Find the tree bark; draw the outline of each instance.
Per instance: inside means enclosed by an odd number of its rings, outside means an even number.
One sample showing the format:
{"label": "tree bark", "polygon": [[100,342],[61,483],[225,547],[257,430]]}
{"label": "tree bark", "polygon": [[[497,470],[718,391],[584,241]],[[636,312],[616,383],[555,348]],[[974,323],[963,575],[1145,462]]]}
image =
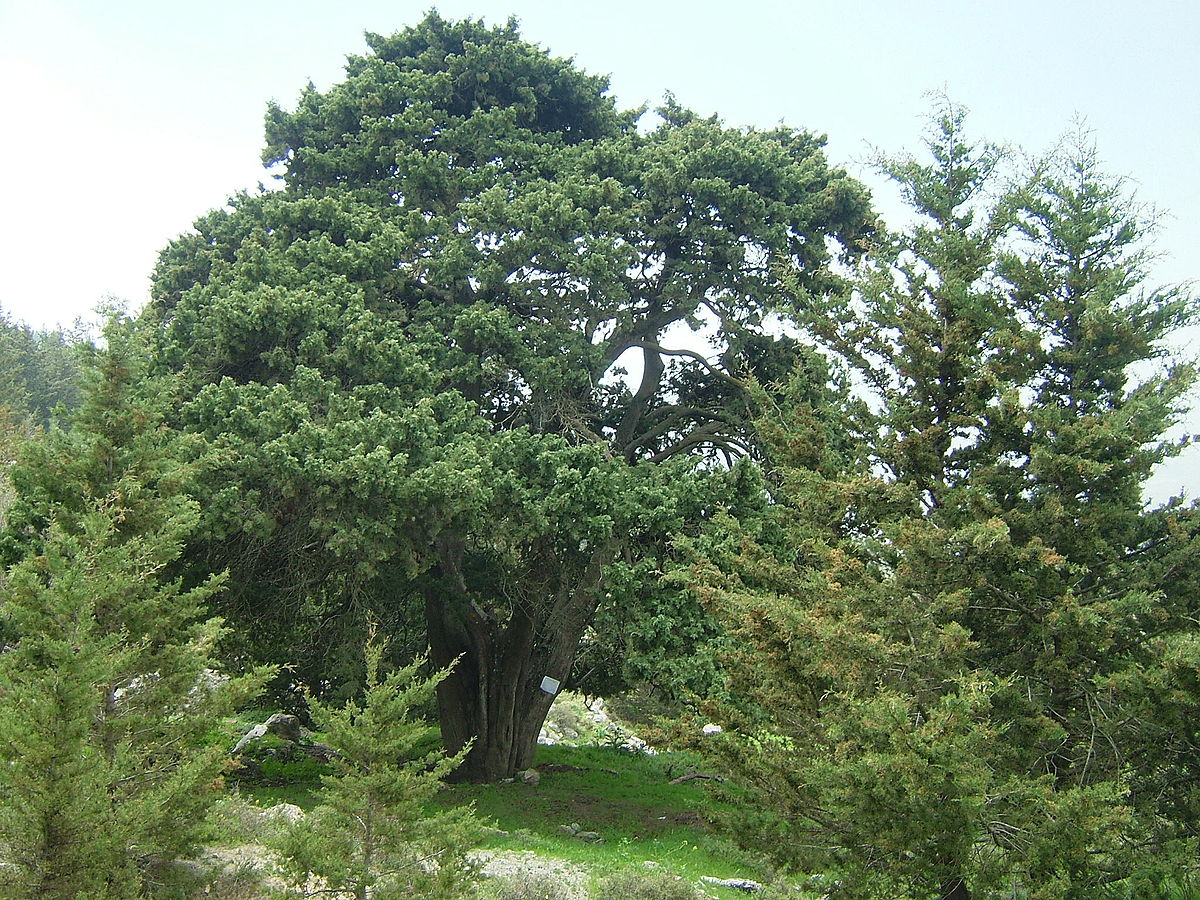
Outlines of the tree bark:
{"label": "tree bark", "polygon": [[[540,688],[546,676],[565,684],[586,628],[596,609],[603,566],[611,554],[607,550],[595,552],[574,579],[560,569],[548,581],[554,590],[530,603],[512,605],[503,621],[471,597],[458,568],[464,545],[453,539],[442,544],[438,577],[426,584],[425,605],[431,662],[439,669],[454,664],[453,672],[438,686],[437,697],[443,742],[449,754],[471,745],[464,763],[452,776],[456,780],[493,783],[533,764],[538,736],[555,696]],[[548,552],[540,562],[551,566],[554,554]]]}

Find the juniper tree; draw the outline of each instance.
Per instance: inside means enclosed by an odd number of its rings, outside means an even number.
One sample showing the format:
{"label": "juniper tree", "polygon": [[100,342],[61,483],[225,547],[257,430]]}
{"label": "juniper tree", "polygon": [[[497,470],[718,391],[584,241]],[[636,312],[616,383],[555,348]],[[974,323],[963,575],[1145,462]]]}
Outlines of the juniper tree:
{"label": "juniper tree", "polygon": [[0,871],[14,897],[142,897],[162,865],[195,851],[207,804],[217,797],[227,749],[206,739],[221,715],[263,683],[264,671],[226,681],[212,678],[216,645],[225,632],[220,620],[205,617],[205,607],[223,579],[216,575],[188,589],[168,573],[199,517],[171,433],[163,429],[152,395],[142,394],[138,353],[126,330],[114,325],[107,330],[107,347],[94,355],[84,400],[69,430],[55,429],[28,450],[15,474],[20,494],[9,523],[10,551],[24,554],[10,572],[0,608],[9,645],[0,657],[0,755],[6,775],[0,790],[0,855],[12,864]]}
{"label": "juniper tree", "polygon": [[850,443],[831,443],[807,401],[780,405],[761,432],[777,450],[775,501],[756,530],[711,538],[694,580],[743,647],[731,671],[752,703],[718,750],[773,811],[760,824],[785,860],[839,866],[864,895],[903,888],[919,896],[958,898],[1013,882],[1037,897],[1091,897],[1099,884],[1168,858],[1173,839],[1194,833],[1194,769],[1188,761],[1194,730],[1168,737],[1192,703],[1180,689],[1195,664],[1192,577],[1197,549],[1195,508],[1144,509],[1139,492],[1154,463],[1179,448],[1162,440],[1194,375],[1186,364],[1141,376],[1132,367],[1164,358],[1166,337],[1195,314],[1195,301],[1179,290],[1147,291],[1136,210],[1100,172],[1089,147],[1051,160],[1025,185],[988,191],[993,157],[964,140],[962,111],[948,106],[937,116],[929,145],[933,162],[890,165],[922,219],[865,266],[856,291],[830,325],[830,307],[801,296],[802,324],[874,394],[872,405],[842,400]]}
{"label": "juniper tree", "polygon": [[[439,689],[443,732],[453,753],[475,738],[463,773],[474,779],[496,779],[530,762],[551,696],[539,690],[545,675],[563,683],[599,606],[622,601],[609,580],[616,560],[635,563],[692,501],[691,460],[730,460],[751,450],[739,377],[752,368],[768,379],[788,370],[798,347],[762,324],[785,291],[777,272],[785,260],[797,280],[819,293],[836,282],[832,261],[858,252],[873,227],[863,188],[825,161],[820,137],[793,129],[739,130],[699,116],[668,100],[645,132],[637,125],[645,110],[618,110],[604,80],[521,40],[514,23],[497,28],[431,16],[392,37],[369,35],[370,53],[349,59],[345,80],[326,91],[307,88],[294,109],[269,108],[265,159],[281,177],[281,190],[236,198],[162,253],[144,323],[154,338],[157,370],[184,372],[192,399],[179,405],[173,420],[204,437],[211,466],[204,538],[189,553],[198,570],[230,567],[235,576],[226,609],[270,641],[302,649],[299,672],[312,686],[328,679],[326,640],[372,607],[401,644],[429,646],[435,666],[462,659]],[[676,342],[677,330],[707,327],[714,344],[704,352]],[[264,640],[255,649],[261,656],[279,652]]]}

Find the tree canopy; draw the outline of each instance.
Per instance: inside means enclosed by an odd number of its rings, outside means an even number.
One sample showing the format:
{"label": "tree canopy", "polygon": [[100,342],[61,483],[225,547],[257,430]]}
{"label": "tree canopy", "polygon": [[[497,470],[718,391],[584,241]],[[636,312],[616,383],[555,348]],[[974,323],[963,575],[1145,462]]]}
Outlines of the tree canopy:
{"label": "tree canopy", "polygon": [[[436,666],[465,657],[441,687],[443,728],[452,751],[478,734],[467,769],[493,778],[527,762],[551,696],[538,691],[544,675],[566,682],[576,650],[599,604],[614,599],[607,585],[614,563],[629,563],[705,506],[692,496],[716,476],[692,475],[693,462],[750,451],[740,379],[753,370],[766,380],[789,369],[799,347],[764,324],[786,295],[781,268],[818,293],[837,283],[832,263],[858,253],[874,228],[864,189],[824,160],[820,138],[798,130],[734,130],[668,102],[655,114],[617,110],[602,79],[523,41],[512,23],[498,29],[431,16],[394,37],[369,36],[371,54],[349,59],[346,80],[323,93],[308,87],[294,110],[268,109],[266,162],[281,178],[280,190],[236,197],[163,252],[144,324],[153,335],[155,371],[182,373],[175,422],[204,436],[211,488],[204,502],[209,540],[193,554],[199,565],[233,571],[230,612],[262,615],[323,649],[330,635],[370,607],[399,631],[422,615]],[[299,671],[315,685],[327,672],[302,648]],[[711,350],[678,342],[687,329],[705,329]]]}

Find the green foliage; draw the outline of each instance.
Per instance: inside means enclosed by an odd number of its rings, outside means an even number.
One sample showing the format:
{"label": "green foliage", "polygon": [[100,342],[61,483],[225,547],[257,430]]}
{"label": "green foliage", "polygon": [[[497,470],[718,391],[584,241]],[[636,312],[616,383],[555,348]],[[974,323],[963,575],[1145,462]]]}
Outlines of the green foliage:
{"label": "green foliage", "polygon": [[361,703],[352,699],[340,708],[312,699],[312,717],[338,755],[332,761],[333,773],[323,777],[322,803],[280,838],[277,847],[284,859],[283,870],[294,895],[307,896],[310,890],[342,890],[358,898],[420,897],[453,899],[467,896],[474,870],[465,853],[479,838],[479,828],[469,808],[430,812],[426,805],[437,792],[443,778],[461,764],[464,754],[452,757],[437,751],[418,758],[411,755],[427,733],[426,723],[411,717],[411,710],[433,691],[446,672],[427,678],[417,676],[422,660],[381,677],[380,666],[385,649],[372,636],[366,647],[366,687]]}
{"label": "green foliage", "polygon": [[1182,875],[1141,875],[1132,877],[1110,885],[1096,895],[1103,900],[1193,900],[1200,895],[1200,882],[1193,872]]}
{"label": "green foliage", "polygon": [[[753,370],[770,381],[806,351],[763,324],[788,293],[778,269],[817,292],[837,283],[833,263],[853,258],[874,226],[863,188],[824,159],[821,139],[803,132],[733,130],[666,101],[654,128],[638,129],[643,110],[617,111],[604,80],[521,40],[514,24],[498,28],[431,15],[392,37],[370,36],[371,53],[349,59],[345,80],[326,91],[307,88],[293,110],[268,109],[266,161],[280,174],[282,190],[236,198],[163,251],[144,321],[157,372],[181,372],[185,385],[171,419],[202,439],[205,531],[188,556],[197,573],[229,566],[232,586],[224,609],[252,635],[255,656],[295,663],[295,676],[312,688],[347,683],[368,610],[393,634],[397,658],[410,658],[428,643],[435,666],[463,659],[438,694],[446,743],[454,751],[477,737],[464,774],[492,780],[529,763],[549,697],[538,690],[545,674],[564,682],[600,608],[628,609],[603,623],[645,624],[628,643],[649,658],[674,619],[687,623],[678,633],[708,639],[716,632],[677,592],[633,608],[659,570],[671,533],[712,509],[693,459],[734,458],[751,446],[740,377]],[[679,326],[708,330],[713,348],[706,354],[662,344]],[[601,651],[577,673],[609,687],[637,674],[597,665]],[[673,679],[703,684],[712,673],[682,664]],[[636,388],[627,384],[622,366],[638,356],[644,365]],[[636,463],[679,461],[667,473]],[[694,660],[679,640],[670,655]]]}
{"label": "green foliage", "polygon": [[75,407],[79,399],[80,362],[77,350],[86,343],[80,323],[72,330],[57,329],[40,331],[12,322],[0,309],[0,407],[30,417],[33,422],[44,427],[49,424],[53,412],[60,404],[68,409]]}
{"label": "green foliage", "polygon": [[922,219],[863,263],[853,296],[823,298],[798,293],[800,322],[873,393],[873,403],[843,402],[846,435],[834,443],[807,390],[793,379],[784,402],[761,392],[774,505],[756,519],[722,520],[693,547],[700,557],[691,581],[732,631],[731,671],[737,706],[722,713],[728,730],[707,746],[732,773],[750,811],[740,819],[741,833],[791,867],[837,872],[845,895],[961,898],[1003,888],[1039,898],[1092,897],[1102,884],[1129,873],[1179,864],[1195,839],[1192,725],[1181,725],[1194,700],[1181,686],[1192,682],[1197,509],[1143,509],[1139,492],[1154,463],[1179,450],[1159,437],[1176,419],[1195,372],[1188,366],[1146,367],[1163,356],[1162,340],[1197,314],[1195,301],[1179,290],[1147,291],[1137,211],[1099,171],[1093,149],[1081,142],[1044,164],[1024,186],[996,192],[998,152],[966,142],[962,109],[943,104],[927,142],[932,162],[884,161]]}
{"label": "green foliage", "polygon": [[595,893],[595,900],[700,900],[706,896],[682,878],[663,872],[644,868],[640,871],[627,871],[615,873],[601,880]]}
{"label": "green foliage", "polygon": [[[24,633],[17,646],[0,657],[4,686],[0,695],[0,734],[6,778],[0,793],[0,854],[11,863],[0,874],[9,897],[136,897],[138,878],[116,825],[107,792],[114,781],[91,724],[100,712],[100,696],[94,685],[109,683],[115,674],[109,661],[118,641],[98,633],[89,595],[97,585],[86,581],[89,560],[78,543],[60,538],[51,543],[43,565],[56,584],[48,591],[33,563],[15,570],[3,604],[6,617],[20,617]],[[91,524],[93,530],[103,529],[103,518]],[[101,579],[106,587],[113,573],[104,572]]]}
{"label": "green foliage", "polygon": [[203,747],[203,737],[232,706],[259,688],[265,672],[229,680],[216,679],[211,669],[217,643],[226,632],[219,619],[203,619],[203,607],[221,583],[217,577],[188,590],[166,573],[198,518],[198,508],[182,489],[184,478],[153,410],[138,394],[137,357],[125,331],[116,323],[107,330],[108,348],[96,355],[84,400],[67,433],[56,429],[30,451],[17,475],[24,492],[12,528],[27,554],[11,569],[0,609],[11,644],[0,657],[0,760],[7,775],[0,789],[0,856],[12,864],[0,870],[7,896],[49,898],[144,896],[150,869],[194,852],[206,808],[219,794],[224,748]]}
{"label": "green foliage", "polygon": [[330,766],[311,756],[302,754],[297,756],[287,758],[265,757],[257,762],[260,773],[253,781],[267,785],[317,783],[329,770]]}
{"label": "green foliage", "polygon": [[17,459],[22,447],[36,436],[36,430],[27,416],[20,415],[9,407],[0,406],[0,529],[4,528],[7,512],[16,498],[11,481],[10,472]]}
{"label": "green foliage", "polygon": [[562,883],[562,879],[553,875],[540,873],[520,872],[489,879],[481,890],[481,896],[489,900],[573,900],[575,893],[570,887]]}
{"label": "green foliage", "polygon": [[0,530],[4,527],[6,513],[16,497],[9,475],[22,447],[35,438],[48,423],[56,407],[73,408],[78,402],[79,361],[77,352],[82,341],[81,335],[60,330],[40,332],[12,323],[0,309]]}

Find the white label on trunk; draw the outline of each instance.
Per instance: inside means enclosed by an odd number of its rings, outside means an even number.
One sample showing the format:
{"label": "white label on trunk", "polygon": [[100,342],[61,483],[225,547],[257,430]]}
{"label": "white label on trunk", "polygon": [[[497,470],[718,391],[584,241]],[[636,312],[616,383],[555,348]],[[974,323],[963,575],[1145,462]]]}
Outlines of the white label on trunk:
{"label": "white label on trunk", "polygon": [[560,681],[546,675],[541,682],[541,690],[547,694],[556,695],[560,687]]}

